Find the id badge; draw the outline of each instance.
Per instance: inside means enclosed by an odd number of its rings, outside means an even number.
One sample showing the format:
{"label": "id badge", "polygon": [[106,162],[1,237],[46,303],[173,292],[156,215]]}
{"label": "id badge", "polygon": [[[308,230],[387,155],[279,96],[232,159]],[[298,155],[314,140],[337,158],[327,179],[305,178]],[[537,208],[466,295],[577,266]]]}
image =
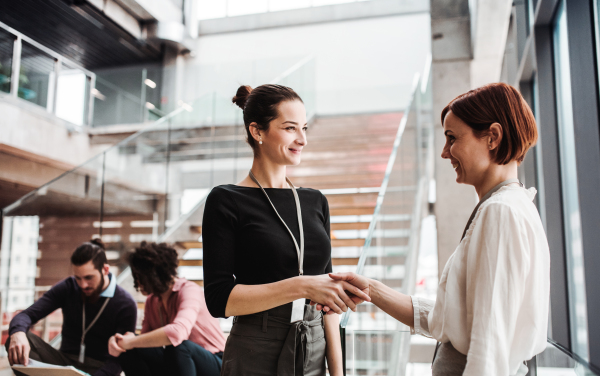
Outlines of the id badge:
{"label": "id badge", "polygon": [[82,343],[80,346],[79,361],[79,362],[83,364],[84,363],[85,355],[85,344]]}
{"label": "id badge", "polygon": [[291,317],[290,322],[292,323],[296,322],[301,321],[304,319],[304,312],[305,300],[306,299],[302,298],[294,301],[293,302]]}

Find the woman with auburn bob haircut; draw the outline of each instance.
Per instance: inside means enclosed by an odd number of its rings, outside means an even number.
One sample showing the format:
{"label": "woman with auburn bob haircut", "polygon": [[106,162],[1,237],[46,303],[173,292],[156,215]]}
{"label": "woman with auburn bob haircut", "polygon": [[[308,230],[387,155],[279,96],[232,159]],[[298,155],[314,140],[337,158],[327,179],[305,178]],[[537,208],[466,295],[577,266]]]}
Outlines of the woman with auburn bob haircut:
{"label": "woman with auburn bob haircut", "polygon": [[224,350],[222,376],[257,375],[289,375],[326,376],[325,359],[331,376],[343,376],[343,365],[338,318],[334,315],[325,317],[312,306],[305,304],[307,299],[321,301],[338,314],[357,307],[348,294],[358,294],[365,299],[370,298],[354,286],[344,281],[334,281],[325,274],[332,271],[329,209],[326,197],[316,189],[296,188],[286,176],[286,166],[300,164],[302,150],[307,144],[307,123],[305,107],[298,94],[288,87],[277,85],[262,85],[252,89],[248,86],[240,86],[232,101],[242,109],[247,140],[254,152],[252,167],[247,176],[236,185],[221,185],[213,188],[206,201],[203,221],[204,275],[207,306],[214,317],[236,316]]}
{"label": "woman with auburn bob haircut", "polygon": [[351,273],[330,274],[331,279],[348,281],[370,295],[372,303],[410,327],[412,332],[439,340],[433,363],[433,375],[495,376],[524,375],[528,372],[524,362],[546,349],[549,300],[549,249],[543,226],[533,200],[537,191],[533,188],[525,189],[517,179],[517,168],[529,149],[537,141],[537,128],[532,112],[518,91],[509,85],[497,83],[472,90],[454,99],[443,109],[441,117],[446,141],[441,157],[449,160],[455,170],[457,183],[473,185],[480,199],[467,224],[458,246],[447,262],[441,276],[435,301],[404,295],[376,281]]}

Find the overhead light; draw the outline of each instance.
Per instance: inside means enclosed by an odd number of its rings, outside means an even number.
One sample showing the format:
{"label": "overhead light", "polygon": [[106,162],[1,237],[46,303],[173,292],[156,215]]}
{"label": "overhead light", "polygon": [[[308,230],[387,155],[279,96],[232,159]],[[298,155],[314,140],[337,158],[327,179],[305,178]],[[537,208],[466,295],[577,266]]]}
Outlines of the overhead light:
{"label": "overhead light", "polygon": [[179,103],[180,107],[184,108],[186,111],[191,112],[193,111],[193,107],[186,103],[181,100],[177,103]]}
{"label": "overhead light", "polygon": [[151,110],[155,109],[155,107],[152,103],[148,102],[146,102],[145,105],[146,108]]}
{"label": "overhead light", "polygon": [[153,89],[156,88],[156,83],[153,81],[149,79],[145,79],[144,83],[149,87]]}
{"label": "overhead light", "polygon": [[106,96],[101,93],[100,91],[95,88],[94,87],[91,91],[92,95],[96,98],[103,101],[106,100]]}

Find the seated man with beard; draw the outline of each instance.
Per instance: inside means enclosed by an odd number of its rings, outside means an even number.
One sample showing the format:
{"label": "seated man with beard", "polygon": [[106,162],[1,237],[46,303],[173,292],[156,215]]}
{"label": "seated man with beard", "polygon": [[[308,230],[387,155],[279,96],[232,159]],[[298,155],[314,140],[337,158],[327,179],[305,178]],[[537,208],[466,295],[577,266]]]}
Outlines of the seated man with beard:
{"label": "seated man with beard", "polygon": [[[70,257],[74,275],[63,280],[55,285],[31,306],[14,317],[10,323],[9,338],[5,344],[10,364],[28,364],[29,358],[51,364],[63,366],[72,366],[94,376],[119,376],[122,371],[117,359],[108,354],[108,341],[112,334],[135,331],[137,311],[137,306],[130,294],[116,284],[116,277],[109,272],[109,267],[103,245],[99,240],[95,239],[79,246]],[[30,327],[59,308],[62,309],[63,319],[61,348],[57,350],[29,331]]]}

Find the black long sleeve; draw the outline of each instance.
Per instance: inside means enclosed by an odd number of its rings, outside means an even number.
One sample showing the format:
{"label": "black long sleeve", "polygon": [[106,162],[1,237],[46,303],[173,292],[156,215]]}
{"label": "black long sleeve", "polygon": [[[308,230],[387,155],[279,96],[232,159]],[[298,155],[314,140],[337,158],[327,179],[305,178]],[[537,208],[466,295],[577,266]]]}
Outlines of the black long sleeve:
{"label": "black long sleeve", "polygon": [[[214,188],[207,198],[202,226],[203,232],[205,297],[209,311],[215,317],[225,317],[225,309],[231,291],[236,284],[254,285],[271,283],[298,276],[298,256],[291,236],[276,214],[262,191],[258,188],[223,185]],[[301,205],[305,242],[304,275],[316,275],[332,272],[329,209],[325,196],[315,189],[299,188],[298,193]],[[299,228],[295,203],[292,190],[267,188],[266,192],[299,243]]]}

